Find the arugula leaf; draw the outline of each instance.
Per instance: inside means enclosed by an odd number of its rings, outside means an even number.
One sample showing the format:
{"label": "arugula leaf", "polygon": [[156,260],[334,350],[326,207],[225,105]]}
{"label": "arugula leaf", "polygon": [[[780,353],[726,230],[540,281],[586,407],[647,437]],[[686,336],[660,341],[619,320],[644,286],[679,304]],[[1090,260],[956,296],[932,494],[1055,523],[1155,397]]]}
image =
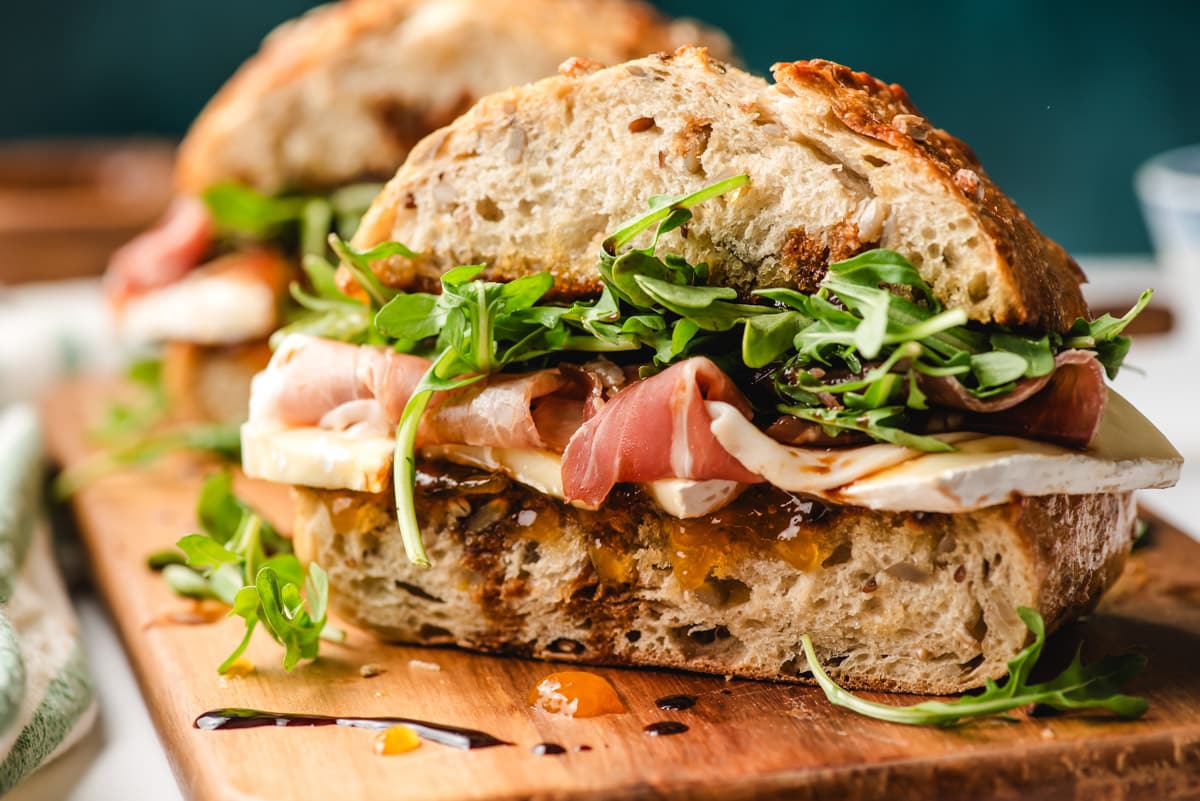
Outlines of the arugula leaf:
{"label": "arugula leaf", "polygon": [[1143,670],[1146,658],[1139,654],[1108,656],[1088,665],[1082,664],[1081,649],[1077,649],[1071,662],[1058,676],[1039,684],[1029,684],[1028,679],[1043,650],[1046,637],[1043,619],[1036,610],[1020,606],[1016,612],[1034,635],[1034,640],[1008,663],[1009,675],[999,683],[989,678],[983,691],[950,701],[929,701],[907,706],[896,706],[866,700],[841,688],[828,675],[820,665],[808,634],[801,638],[808,666],[830,702],[875,719],[909,725],[952,726],[967,719],[996,715],[1031,704],[1042,704],[1061,711],[1103,709],[1118,717],[1128,719],[1140,717],[1148,709],[1145,699],[1121,694],[1118,689]]}
{"label": "arugula leaf", "polygon": [[274,197],[263,194],[247,186],[234,182],[222,182],[209,187],[201,196],[219,230],[230,235],[266,239],[275,234],[280,226],[297,222],[302,218],[306,202],[302,197]]}
{"label": "arugula leaf", "polygon": [[[176,543],[181,553],[177,557],[160,552],[153,555],[155,563],[163,564],[163,578],[173,591],[185,597],[218,600],[232,606],[230,615],[244,618],[247,631],[233,653],[218,668],[225,673],[246,648],[259,621],[271,636],[285,648],[284,665],[289,672],[302,658],[316,658],[321,638],[341,641],[345,633],[327,623],[328,578],[316,563],[309,564],[307,572],[292,552],[291,543],[255,511],[232,492],[232,477],[227,471],[211,475],[203,485],[197,505],[197,517],[204,532],[185,535]],[[301,595],[300,585],[304,585],[307,603]]]}
{"label": "arugula leaf", "polygon": [[325,256],[326,238],[333,227],[344,239],[352,236],[359,220],[381,188],[380,184],[364,183],[344,187],[327,196],[315,195],[266,195],[238,182],[223,182],[206,189],[202,197],[219,231],[227,237],[262,241],[294,237],[301,255]]}
{"label": "arugula leaf", "polygon": [[993,351],[986,353],[971,355],[971,371],[977,381],[980,388],[988,388],[1010,384],[1023,377],[1029,369],[1029,362],[1019,354],[1005,351]]}
{"label": "arugula leaf", "polygon": [[399,293],[381,282],[372,269],[372,262],[398,255],[408,258],[414,258],[418,255],[400,242],[385,242],[365,250],[357,249],[334,234],[330,234],[328,240],[330,247],[369,297],[373,305],[380,308]]}
{"label": "arugula leaf", "polygon": [[1124,330],[1149,303],[1153,295],[1153,290],[1147,289],[1141,295],[1133,307],[1124,315],[1117,319],[1106,313],[1092,322],[1079,317],[1073,324],[1064,337],[1063,346],[1069,348],[1093,348],[1111,380],[1115,377],[1131,345],[1131,338],[1121,335]]}

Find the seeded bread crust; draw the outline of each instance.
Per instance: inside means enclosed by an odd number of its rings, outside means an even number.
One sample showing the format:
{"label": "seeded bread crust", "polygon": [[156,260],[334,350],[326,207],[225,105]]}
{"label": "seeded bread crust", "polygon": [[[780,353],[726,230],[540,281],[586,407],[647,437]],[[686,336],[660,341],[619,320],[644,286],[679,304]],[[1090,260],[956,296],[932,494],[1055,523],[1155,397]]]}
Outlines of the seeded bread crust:
{"label": "seeded bread crust", "polygon": [[580,58],[564,64],[562,75],[486,97],[455,122],[423,139],[377,199],[354,240],[361,248],[394,238],[422,254],[414,260],[394,257],[375,265],[383,281],[399,287],[427,287],[453,265],[485,263],[494,279],[507,280],[545,269],[555,274],[562,295],[586,295],[601,288],[596,266],[604,234],[643,211],[651,195],[683,193],[736,173],[749,174],[750,187],[701,205],[687,230],[664,241],[693,262],[709,262],[715,281],[743,290],[782,285],[813,291],[829,263],[873,247],[893,248],[912,260],[946,306],[964,308],[973,320],[1061,330],[1087,311],[1079,286],[1085,277],[1063,249],[1045,237],[994,184],[965,143],[926,122],[901,88],[823,60],[775,65],[775,85],[712,58],[703,48],[687,47],[605,69]]}
{"label": "seeded bread crust", "polygon": [[551,75],[559,63],[574,54],[615,62],[690,43],[703,43],[728,56],[729,42],[721,33],[688,21],[668,21],[646,4],[632,0],[345,0],[319,7],[277,28],[205,108],[182,144],[177,165],[177,188],[186,193],[197,194],[218,181],[236,180],[268,193],[288,188],[322,189],[366,179],[387,180],[421,136],[451,121],[483,94]]}
{"label": "seeded bread crust", "polygon": [[[458,645],[476,650],[582,663],[657,666],[781,681],[806,681],[800,636],[808,632],[826,669],[841,683],[855,688],[939,694],[960,692],[1006,674],[1006,663],[1026,644],[1027,631],[1014,611],[1021,605],[1039,609],[1050,630],[1088,610],[1122,571],[1133,533],[1136,509],[1131,494],[1024,498],[1004,505],[962,515],[878,513],[856,508],[811,506],[808,518],[784,537],[761,519],[748,528],[707,527],[687,533],[631,491],[620,491],[599,514],[576,510],[496,476],[478,474],[473,485],[429,479],[447,469],[425,465],[417,502],[433,569],[416,568],[406,561],[389,497],[296,488],[296,551],[329,571],[332,605],[343,617],[389,641]],[[729,520],[788,501],[777,489],[749,489]]]}

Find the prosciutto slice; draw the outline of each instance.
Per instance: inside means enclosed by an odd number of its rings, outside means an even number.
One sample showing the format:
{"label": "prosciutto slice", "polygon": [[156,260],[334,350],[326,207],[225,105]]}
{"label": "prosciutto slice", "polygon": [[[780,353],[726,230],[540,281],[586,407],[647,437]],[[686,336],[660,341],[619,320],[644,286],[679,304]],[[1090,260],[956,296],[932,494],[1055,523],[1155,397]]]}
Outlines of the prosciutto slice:
{"label": "prosciutto slice", "polygon": [[561,451],[583,421],[588,384],[557,369],[547,369],[528,374],[491,376],[488,380],[436,395],[423,419],[417,437],[418,445],[453,444]]}
{"label": "prosciutto slice", "polygon": [[955,378],[920,376],[920,387],[934,405],[966,411],[960,420],[953,420],[952,428],[1014,435],[1083,448],[1091,443],[1099,429],[1107,399],[1107,391],[1103,367],[1091,351],[1073,349],[1056,354],[1054,371],[1046,376],[1020,381],[1012,391],[1000,397],[988,399],[975,398]]}
{"label": "prosciutto slice", "polygon": [[211,250],[214,236],[214,227],[204,203],[196,197],[182,196],[174,200],[162,220],[153,228],[141,234],[117,250],[111,258],[105,278],[106,289],[113,302],[119,306],[136,295],[177,281],[202,262]]}
{"label": "prosciutto slice", "polygon": [[[384,436],[392,432],[430,361],[377,346],[359,346],[303,335],[292,335],[280,346],[266,371],[256,377],[250,417],[294,427],[317,426]],[[611,380],[600,368],[567,366],[518,375],[499,375],[451,391],[435,393],[418,429],[417,445],[452,444],[562,451],[585,417],[598,408]]]}
{"label": "prosciutto slice", "polygon": [[750,404],[712,360],[697,356],[674,365],[655,376],[630,384],[584,422],[568,443],[561,462],[565,498],[596,508],[618,482],[648,482],[662,478],[715,479],[752,483],[763,479],[746,468],[719,444],[711,430],[712,419],[704,402],[721,401],[735,408],[748,419],[751,415]]}
{"label": "prosciutto slice", "polygon": [[[390,427],[394,425],[429,364],[429,360],[374,346],[360,346],[303,335],[292,335],[282,343],[265,371],[255,378],[250,413],[251,420],[268,420],[293,427],[314,426],[327,416],[342,423],[349,423],[346,416],[332,414],[340,408],[359,401],[373,401]],[[351,408],[368,412],[365,405],[357,404]]]}

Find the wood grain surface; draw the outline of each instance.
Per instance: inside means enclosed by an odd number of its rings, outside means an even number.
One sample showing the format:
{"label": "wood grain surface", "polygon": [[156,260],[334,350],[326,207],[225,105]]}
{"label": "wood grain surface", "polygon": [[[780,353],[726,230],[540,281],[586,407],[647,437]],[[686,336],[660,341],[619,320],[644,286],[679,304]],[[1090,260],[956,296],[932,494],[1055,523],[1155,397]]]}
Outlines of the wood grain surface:
{"label": "wood grain surface", "polygon": [[[1067,656],[1075,636],[1084,636],[1090,656],[1136,648],[1150,657],[1149,669],[1129,688],[1150,700],[1146,718],[1128,723],[1088,716],[998,719],[947,730],[905,727],[866,719],[830,706],[815,688],[642,670],[595,669],[612,682],[627,706],[627,713],[582,720],[556,719],[526,707],[525,695],[555,665],[438,649],[385,646],[354,630],[344,645],[324,645],[321,659],[284,674],[278,648],[259,632],[248,653],[257,668],[245,677],[221,678],[214,669],[241,636],[241,621],[223,619],[207,625],[164,624],[167,615],[187,609],[144,564],[146,554],[195,529],[194,503],[199,482],[214,466],[196,458],[176,456],[145,469],[107,478],[78,493],[74,501],[80,529],[92,556],[95,580],[109,603],[185,795],[204,801],[251,798],[326,801],[365,799],[627,799],[639,798],[1034,799],[1176,799],[1200,797],[1200,544],[1156,521],[1123,578],[1095,615],[1053,638],[1046,658]],[[228,705],[335,715],[396,715],[485,730],[515,745],[467,752],[428,743],[406,755],[376,756],[370,733],[333,727],[206,732],[191,727],[199,712]],[[60,387],[44,404],[50,451],[59,462],[72,465],[86,454],[89,428],[112,385],[84,380]],[[286,522],[288,498],[278,487],[241,480],[239,490],[277,521]],[[687,712],[661,712],[653,700],[671,693],[695,693],[699,702]],[[678,720],[691,727],[684,735],[651,738],[641,729],[659,720]],[[529,748],[545,740],[566,745],[565,756],[535,756]],[[359,667],[372,662],[386,672],[363,679]],[[917,699],[873,694],[874,698],[910,703]],[[413,660],[439,665],[440,671],[414,665]]]}

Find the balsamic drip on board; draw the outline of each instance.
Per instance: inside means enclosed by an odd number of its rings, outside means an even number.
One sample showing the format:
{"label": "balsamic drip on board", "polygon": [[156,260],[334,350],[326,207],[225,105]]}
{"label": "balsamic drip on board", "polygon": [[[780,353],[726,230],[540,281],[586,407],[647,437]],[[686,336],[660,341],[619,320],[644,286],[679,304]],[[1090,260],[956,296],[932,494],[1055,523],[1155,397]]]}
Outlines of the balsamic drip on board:
{"label": "balsamic drip on board", "polygon": [[464,750],[470,750],[512,744],[485,732],[414,719],[395,717],[342,717],[289,713],[279,713],[243,708],[227,708],[208,711],[197,717],[193,724],[195,728],[208,731],[269,727],[309,727],[333,725],[379,731],[398,725],[409,726],[424,740]]}
{"label": "balsamic drip on board", "polygon": [[675,721],[661,721],[645,726],[643,730],[648,736],[666,736],[680,734],[689,730],[688,725]]}
{"label": "balsamic drip on board", "polygon": [[543,742],[535,745],[530,749],[532,753],[538,756],[548,756],[561,755],[566,753],[567,749],[560,744],[549,742]]}
{"label": "balsamic drip on board", "polygon": [[669,711],[680,711],[692,708],[697,703],[697,696],[685,694],[675,694],[661,697],[656,700],[655,704],[660,710]]}

